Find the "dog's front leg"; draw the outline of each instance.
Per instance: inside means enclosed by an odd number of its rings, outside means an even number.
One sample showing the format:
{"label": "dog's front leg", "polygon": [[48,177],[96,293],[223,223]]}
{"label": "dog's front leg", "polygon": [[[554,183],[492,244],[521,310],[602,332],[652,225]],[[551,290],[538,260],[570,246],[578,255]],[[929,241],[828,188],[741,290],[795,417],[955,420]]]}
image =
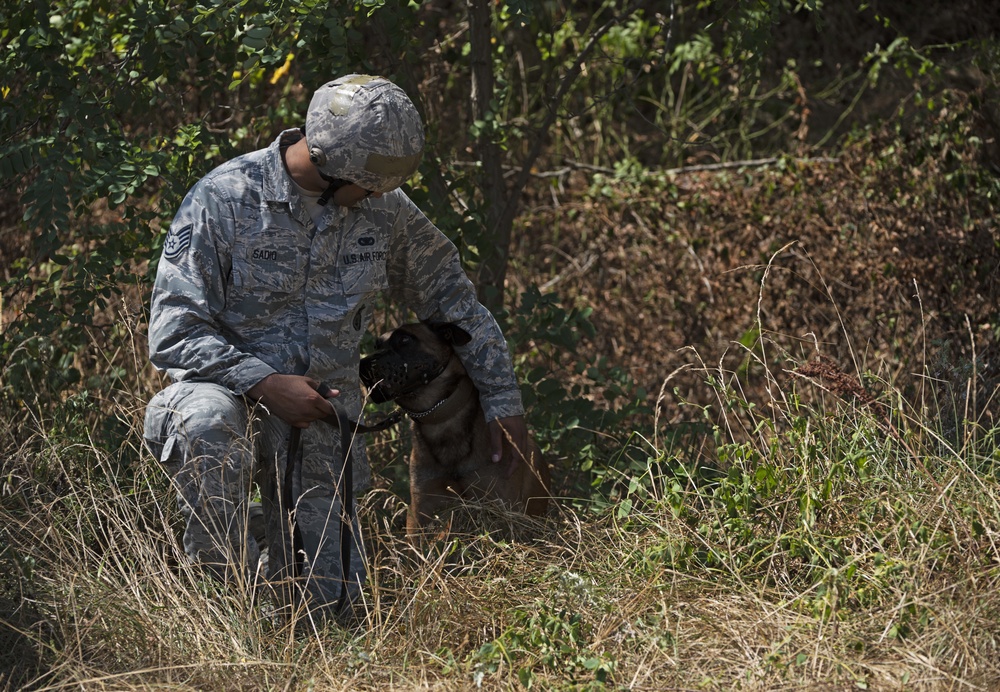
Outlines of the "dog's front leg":
{"label": "dog's front leg", "polygon": [[406,532],[412,537],[421,534],[424,528],[446,509],[455,503],[458,498],[449,486],[449,479],[443,476],[439,477],[431,477],[413,473],[411,468],[411,498],[407,515]]}

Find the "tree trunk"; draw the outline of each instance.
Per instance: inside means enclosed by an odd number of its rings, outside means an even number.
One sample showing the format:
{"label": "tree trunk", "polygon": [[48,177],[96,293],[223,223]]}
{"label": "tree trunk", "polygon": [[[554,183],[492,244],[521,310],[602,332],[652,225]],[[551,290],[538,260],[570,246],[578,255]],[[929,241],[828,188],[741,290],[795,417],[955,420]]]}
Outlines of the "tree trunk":
{"label": "tree trunk", "polygon": [[[479,137],[476,146],[481,167],[479,187],[483,195],[485,227],[483,236],[478,245],[481,261],[475,279],[480,300],[494,312],[503,307],[505,279],[509,253],[513,216],[508,220],[504,211],[510,201],[503,176],[503,150],[487,128]],[[470,64],[472,80],[470,97],[473,119],[481,121],[489,120],[494,95],[493,52],[491,37],[491,0],[467,0],[470,38]]]}
{"label": "tree trunk", "polygon": [[[583,65],[602,37],[612,28],[633,14],[649,0],[635,0],[593,32],[567,72],[561,76],[554,91],[546,96],[545,116],[534,131],[530,149],[524,160],[520,162],[520,170],[513,184],[508,189],[503,174],[503,149],[487,127],[479,137],[476,146],[481,165],[480,187],[483,197],[485,226],[483,235],[478,243],[481,260],[475,279],[480,301],[494,312],[503,307],[505,281],[508,265],[513,224],[519,209],[521,192],[525,189],[535,162],[541,154],[548,133],[555,123],[565,96],[581,72]],[[489,120],[494,93],[491,0],[467,0],[470,41],[470,65],[472,81],[470,98],[474,120]]]}

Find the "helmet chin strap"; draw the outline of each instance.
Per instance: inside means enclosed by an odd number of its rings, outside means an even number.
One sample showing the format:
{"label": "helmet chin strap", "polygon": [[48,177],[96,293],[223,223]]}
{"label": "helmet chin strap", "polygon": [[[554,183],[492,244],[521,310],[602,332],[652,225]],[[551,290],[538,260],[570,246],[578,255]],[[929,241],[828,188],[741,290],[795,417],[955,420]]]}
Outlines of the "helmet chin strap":
{"label": "helmet chin strap", "polygon": [[328,183],[328,186],[317,200],[317,204],[321,206],[325,206],[336,192],[336,191],[350,183],[345,180],[330,177],[320,172],[320,176]]}
{"label": "helmet chin strap", "polygon": [[336,191],[337,187],[333,184],[330,184],[320,196],[317,200],[317,204],[321,206],[326,206],[330,199]]}

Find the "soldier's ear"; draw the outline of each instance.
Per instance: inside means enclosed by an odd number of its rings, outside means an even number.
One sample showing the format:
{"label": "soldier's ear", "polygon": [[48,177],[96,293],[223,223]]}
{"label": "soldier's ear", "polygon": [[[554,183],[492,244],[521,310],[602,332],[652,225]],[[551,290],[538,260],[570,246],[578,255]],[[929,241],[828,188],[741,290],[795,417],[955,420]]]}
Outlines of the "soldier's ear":
{"label": "soldier's ear", "polygon": [[471,335],[464,329],[452,323],[427,323],[427,325],[438,337],[454,346],[462,346],[470,342],[472,339]]}

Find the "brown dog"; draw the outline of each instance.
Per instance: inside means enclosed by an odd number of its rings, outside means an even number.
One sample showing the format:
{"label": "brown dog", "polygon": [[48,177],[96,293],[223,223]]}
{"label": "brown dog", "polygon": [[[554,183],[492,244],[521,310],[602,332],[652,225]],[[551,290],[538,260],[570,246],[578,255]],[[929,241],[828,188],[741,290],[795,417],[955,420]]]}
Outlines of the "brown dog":
{"label": "brown dog", "polygon": [[526,455],[527,464],[517,464],[511,476],[505,476],[512,452],[507,444],[500,462],[491,462],[491,442],[478,391],[453,349],[472,340],[467,332],[453,324],[414,323],[404,325],[380,337],[376,343],[376,353],[361,360],[360,374],[372,400],[377,403],[393,400],[413,419],[413,438],[410,468],[411,501],[407,517],[407,532],[414,535],[438,513],[458,500],[500,499],[512,508],[530,515],[539,515],[545,512],[549,495],[549,470],[536,443],[531,439]]}

